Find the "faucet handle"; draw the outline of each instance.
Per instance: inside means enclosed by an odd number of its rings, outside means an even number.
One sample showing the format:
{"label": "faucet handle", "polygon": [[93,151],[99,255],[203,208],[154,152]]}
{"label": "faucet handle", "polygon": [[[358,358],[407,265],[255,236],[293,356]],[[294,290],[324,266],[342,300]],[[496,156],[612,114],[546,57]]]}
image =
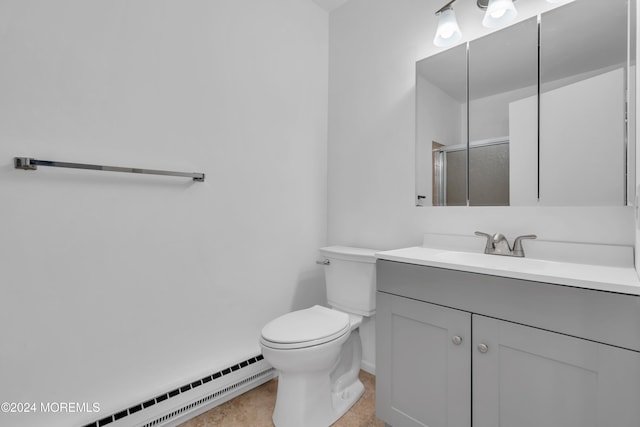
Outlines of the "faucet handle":
{"label": "faucet handle", "polygon": [[487,241],[486,240],[485,252],[483,253],[487,254],[492,249],[493,241],[493,236],[487,233],[477,231],[473,234],[480,236],[486,237]]}
{"label": "faucet handle", "polygon": [[515,238],[513,250],[514,256],[524,257],[524,252],[521,241],[524,239],[535,239],[538,237],[535,235],[522,235]]}

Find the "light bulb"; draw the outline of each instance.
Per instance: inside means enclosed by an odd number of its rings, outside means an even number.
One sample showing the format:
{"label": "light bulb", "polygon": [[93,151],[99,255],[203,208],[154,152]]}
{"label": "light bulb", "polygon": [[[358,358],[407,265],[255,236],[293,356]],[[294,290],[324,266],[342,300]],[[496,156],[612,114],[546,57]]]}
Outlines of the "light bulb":
{"label": "light bulb", "polygon": [[451,28],[443,28],[440,32],[440,36],[445,39],[448,39],[454,34],[454,30]]}
{"label": "light bulb", "polygon": [[503,26],[514,19],[518,15],[512,0],[489,0],[486,12],[482,22],[484,27],[491,28],[495,28]]}
{"label": "light bulb", "polygon": [[498,19],[502,17],[506,12],[506,10],[502,9],[498,10],[497,10],[491,13],[491,17],[495,19]]}

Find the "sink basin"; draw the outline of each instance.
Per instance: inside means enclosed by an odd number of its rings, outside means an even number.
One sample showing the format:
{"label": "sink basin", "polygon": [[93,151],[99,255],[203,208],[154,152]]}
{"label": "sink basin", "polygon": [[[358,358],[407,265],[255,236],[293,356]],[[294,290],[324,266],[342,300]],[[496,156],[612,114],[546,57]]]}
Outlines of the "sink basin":
{"label": "sink basin", "polygon": [[461,265],[474,266],[499,270],[507,270],[537,273],[554,268],[560,268],[563,266],[573,266],[573,264],[565,263],[559,263],[551,261],[527,258],[496,255],[489,255],[482,253],[463,252],[444,250],[439,252],[434,253],[434,258],[450,264]]}
{"label": "sink basin", "polygon": [[380,252],[375,255],[379,259],[477,273],[569,286],[636,295],[640,295],[640,281],[633,266],[617,266],[599,265],[531,258],[524,258],[485,254],[480,252],[464,251],[424,247],[411,247],[407,248]]}

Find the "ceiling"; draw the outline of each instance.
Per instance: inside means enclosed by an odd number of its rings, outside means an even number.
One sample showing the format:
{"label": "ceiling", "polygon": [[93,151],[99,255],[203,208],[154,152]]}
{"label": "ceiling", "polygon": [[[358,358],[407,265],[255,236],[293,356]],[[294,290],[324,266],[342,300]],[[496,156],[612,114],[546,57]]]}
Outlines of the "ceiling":
{"label": "ceiling", "polygon": [[346,3],[347,0],[313,0],[313,1],[328,12],[330,12]]}

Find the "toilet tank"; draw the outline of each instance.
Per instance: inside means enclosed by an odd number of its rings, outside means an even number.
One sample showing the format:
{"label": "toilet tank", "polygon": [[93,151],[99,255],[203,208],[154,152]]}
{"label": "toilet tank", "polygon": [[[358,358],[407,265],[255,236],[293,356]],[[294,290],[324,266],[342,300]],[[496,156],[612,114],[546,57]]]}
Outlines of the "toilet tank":
{"label": "toilet tank", "polygon": [[320,248],[323,258],[329,261],[324,268],[328,304],[332,307],[345,312],[366,316],[371,316],[375,313],[376,273],[376,259],[374,255],[377,250],[338,246]]}

